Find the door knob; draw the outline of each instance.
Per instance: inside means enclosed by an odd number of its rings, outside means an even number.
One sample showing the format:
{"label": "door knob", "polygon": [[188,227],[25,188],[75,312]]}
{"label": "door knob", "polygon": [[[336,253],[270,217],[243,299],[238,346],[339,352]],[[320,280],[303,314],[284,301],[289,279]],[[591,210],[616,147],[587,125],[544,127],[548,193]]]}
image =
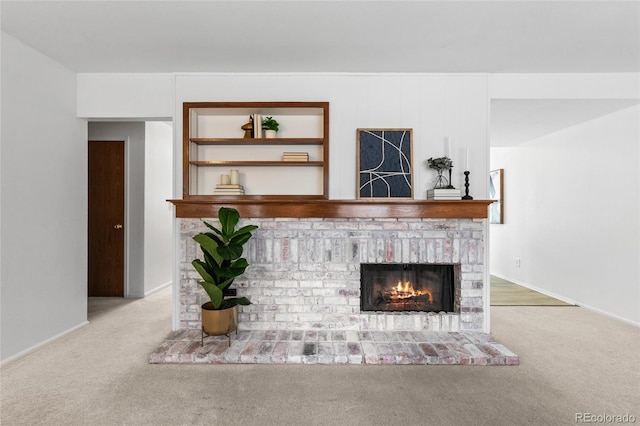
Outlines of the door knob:
{"label": "door knob", "polygon": [[123,225],[121,224],[116,224],[115,226],[114,224],[114,229],[122,229],[123,227]]}

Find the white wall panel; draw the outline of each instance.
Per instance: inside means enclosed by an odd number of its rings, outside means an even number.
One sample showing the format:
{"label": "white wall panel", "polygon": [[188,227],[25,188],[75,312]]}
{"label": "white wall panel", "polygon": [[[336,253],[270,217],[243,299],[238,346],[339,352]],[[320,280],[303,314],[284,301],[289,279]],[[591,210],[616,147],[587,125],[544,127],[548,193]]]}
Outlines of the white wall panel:
{"label": "white wall panel", "polygon": [[129,73],[115,74],[93,73],[82,73],[77,75],[77,96],[78,102],[77,113],[78,117],[93,118],[171,118],[173,111],[172,74]]}
{"label": "white wall panel", "polygon": [[4,361],[30,350],[85,323],[87,318],[87,160],[86,121],[76,118],[76,74],[6,34],[2,32],[2,78],[1,179],[1,297],[1,329],[2,341],[0,358]]}
{"label": "white wall panel", "polygon": [[426,191],[436,173],[425,166],[426,159],[433,156],[442,156],[447,125],[459,149],[451,153],[456,167],[453,182],[456,187],[462,187],[463,147],[468,145],[473,159],[472,176],[483,176],[482,183],[472,187],[472,194],[476,199],[486,196],[487,154],[488,98],[487,75],[394,74],[177,74],[175,78],[175,93],[176,181],[174,190],[177,197],[181,197],[181,119],[183,102],[204,101],[330,101],[330,199],[352,199],[356,197],[356,128],[371,127],[405,127],[414,129],[414,169],[415,199],[426,199]]}
{"label": "white wall panel", "polygon": [[170,172],[173,164],[173,129],[170,123],[158,122],[146,122],[145,127],[145,134],[144,225],[144,291],[146,295],[172,282],[173,243],[173,221],[174,211],[166,200],[171,198],[173,177]]}

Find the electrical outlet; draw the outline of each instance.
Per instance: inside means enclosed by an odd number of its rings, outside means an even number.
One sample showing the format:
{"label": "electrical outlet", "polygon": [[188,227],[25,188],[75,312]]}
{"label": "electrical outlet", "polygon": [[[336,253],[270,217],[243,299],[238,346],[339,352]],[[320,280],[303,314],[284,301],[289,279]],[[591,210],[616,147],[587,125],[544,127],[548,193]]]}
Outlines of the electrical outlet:
{"label": "electrical outlet", "polygon": [[520,267],[520,258],[515,258],[515,265],[516,267]]}

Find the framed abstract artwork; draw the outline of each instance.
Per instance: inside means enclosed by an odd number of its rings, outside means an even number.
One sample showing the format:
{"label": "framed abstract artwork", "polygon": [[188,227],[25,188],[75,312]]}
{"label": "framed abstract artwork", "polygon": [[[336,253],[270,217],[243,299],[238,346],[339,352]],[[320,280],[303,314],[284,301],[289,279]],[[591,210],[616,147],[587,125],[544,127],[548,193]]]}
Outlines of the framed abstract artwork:
{"label": "framed abstract artwork", "polygon": [[504,222],[503,193],[504,169],[490,170],[489,183],[489,190],[490,200],[497,200],[489,205],[489,213],[490,223],[495,224],[503,224]]}
{"label": "framed abstract artwork", "polygon": [[412,137],[412,129],[382,128],[358,128],[357,133],[357,165],[358,175],[357,180],[358,188],[357,199],[370,198],[382,198],[413,199]]}

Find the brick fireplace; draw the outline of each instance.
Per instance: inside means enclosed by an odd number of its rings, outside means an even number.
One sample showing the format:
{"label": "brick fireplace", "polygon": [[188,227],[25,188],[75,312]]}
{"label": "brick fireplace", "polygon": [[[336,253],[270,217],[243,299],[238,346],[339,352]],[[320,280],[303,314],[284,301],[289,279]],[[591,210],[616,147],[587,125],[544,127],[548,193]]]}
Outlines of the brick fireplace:
{"label": "brick fireplace", "polygon": [[[379,219],[345,218],[259,218],[242,219],[240,225],[257,224],[259,228],[247,245],[245,255],[250,265],[244,276],[235,280],[238,295],[248,297],[254,304],[240,308],[239,330],[398,331],[440,331],[445,332],[486,331],[485,310],[486,287],[484,282],[485,220],[461,218],[383,218]],[[456,308],[449,312],[383,312],[361,311],[360,290],[361,263],[388,264],[427,264],[450,265],[456,268],[457,301]],[[197,282],[199,277],[189,262],[201,254],[192,236],[206,229],[199,218],[179,218],[180,235],[178,323],[180,329],[200,329],[200,306],[208,299]],[[215,224],[216,219],[204,219]]]}
{"label": "brick fireplace", "polygon": [[[178,230],[178,257],[179,277],[174,308],[174,329],[149,357],[150,363],[271,364],[423,364],[518,365],[519,357],[487,333],[488,301],[484,267],[488,200],[451,201],[399,200],[386,201],[338,200],[254,199],[222,199],[215,203],[207,199],[174,200]],[[259,228],[246,246],[245,255],[251,265],[235,285],[238,295],[250,298],[252,305],[240,307],[239,332],[233,334],[230,345],[226,336],[208,337],[203,343],[200,327],[200,306],[208,299],[198,284],[199,276],[191,267],[191,260],[201,255],[192,236],[206,229],[200,218],[215,218],[221,205],[236,208],[242,218],[240,225],[257,224]],[[434,300],[426,310],[367,310],[361,306],[361,271],[372,264],[417,271],[415,288],[419,297],[411,301],[418,303],[429,291]],[[434,271],[440,268],[447,270],[442,275],[449,284],[441,284],[440,295],[448,294],[441,305],[436,304],[438,293]],[[403,287],[399,292],[388,291],[390,301],[397,295],[415,294]]]}

